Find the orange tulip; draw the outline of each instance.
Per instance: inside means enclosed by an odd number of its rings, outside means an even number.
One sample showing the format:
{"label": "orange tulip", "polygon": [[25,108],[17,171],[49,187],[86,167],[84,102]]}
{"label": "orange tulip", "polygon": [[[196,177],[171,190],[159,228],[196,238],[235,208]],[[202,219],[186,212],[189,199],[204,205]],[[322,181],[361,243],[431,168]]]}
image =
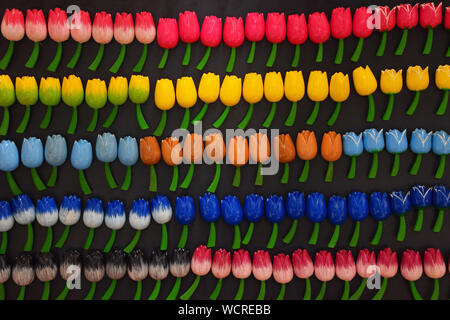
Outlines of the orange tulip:
{"label": "orange tulip", "polygon": [[187,174],[183,182],[181,183],[180,187],[184,189],[190,188],[189,187],[193,177],[194,171],[194,163],[202,160],[203,154],[203,141],[202,136],[194,133],[192,133],[187,135],[184,139],[183,152],[183,157],[186,162],[190,163],[189,169]]}
{"label": "orange tulip", "polygon": [[252,160],[258,163],[256,179],[255,180],[255,185],[262,185],[263,181],[262,170],[262,163],[267,161],[270,156],[270,144],[268,138],[266,134],[257,133],[252,135],[249,139],[250,141],[249,146],[250,152],[250,156]]}
{"label": "orange tulip", "polygon": [[177,138],[169,137],[161,141],[161,145],[162,155],[164,162],[168,165],[173,167],[173,173],[172,180],[171,184],[169,188],[170,191],[175,191],[177,187],[178,183],[178,165],[181,164],[183,158],[182,153],[182,149],[180,144]]}
{"label": "orange tulip", "polygon": [[215,175],[210,185],[207,190],[209,192],[215,193],[220,179],[221,169],[221,164],[225,156],[226,149],[225,148],[225,144],[221,133],[213,133],[206,136],[205,141],[205,153],[207,157],[216,163],[216,168]]}
{"label": "orange tulip", "polygon": [[309,161],[315,158],[317,154],[317,143],[314,131],[304,130],[298,133],[296,143],[296,148],[297,154],[300,159],[305,160],[305,164],[303,168],[302,172],[299,178],[299,182],[304,182],[308,179],[309,173]]}
{"label": "orange tulip", "polygon": [[325,179],[326,182],[331,182],[333,178],[333,165],[334,161],[336,161],[341,157],[342,153],[342,142],[341,135],[333,131],[328,132],[324,134],[322,139],[321,150],[322,157],[329,162],[328,168]]}
{"label": "orange tulip", "polygon": [[244,165],[248,162],[249,158],[249,149],[248,142],[246,138],[242,136],[234,136],[230,141],[228,146],[227,151],[228,160],[236,167],[234,176],[233,181],[233,187],[239,187],[240,183],[240,167]]}
{"label": "orange tulip", "polygon": [[275,157],[280,163],[284,163],[284,170],[282,178],[280,183],[287,183],[289,178],[289,162],[291,162],[295,159],[296,153],[296,149],[292,140],[289,134],[281,134],[281,135],[274,137],[274,145]]}
{"label": "orange tulip", "polygon": [[161,152],[159,144],[157,140],[154,136],[145,137],[140,139],[140,157],[142,162],[147,165],[150,165],[150,176],[149,191],[156,192],[157,190],[157,175],[154,166],[156,164],[161,160]]}

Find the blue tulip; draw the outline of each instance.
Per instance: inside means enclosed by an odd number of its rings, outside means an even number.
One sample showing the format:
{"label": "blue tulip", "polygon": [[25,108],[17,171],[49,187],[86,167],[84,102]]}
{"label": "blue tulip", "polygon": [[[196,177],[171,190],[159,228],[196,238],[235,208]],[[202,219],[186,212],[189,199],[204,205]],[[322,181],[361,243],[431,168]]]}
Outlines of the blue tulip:
{"label": "blue tulip", "polygon": [[330,248],[334,248],[339,238],[340,230],[340,225],[344,223],[347,217],[347,202],[346,198],[340,196],[334,195],[329,198],[328,203],[328,218],[332,224],[336,225],[335,226],[333,234],[328,245]]}
{"label": "blue tulip", "polygon": [[[10,203],[7,201],[0,201],[0,232],[6,232],[10,230],[13,226],[14,224],[14,220],[11,209]],[[0,254],[5,254],[6,248],[6,243],[7,242],[3,243],[5,238],[3,238],[0,249]]]}
{"label": "blue tulip", "polygon": [[272,233],[269,239],[267,246],[268,249],[272,249],[276,243],[278,232],[278,224],[284,219],[285,215],[285,207],[283,197],[275,195],[270,195],[266,200],[265,209],[266,207],[266,216],[269,221],[273,223]]}
{"label": "blue tulip", "polygon": [[390,195],[390,203],[392,212],[400,217],[400,223],[397,236],[397,241],[403,241],[405,237],[406,233],[406,229],[405,214],[411,211],[411,203],[410,192],[405,193],[402,191],[393,191]]}
{"label": "blue tulip", "polygon": [[110,237],[106,245],[105,244],[104,252],[109,253],[111,249],[114,244],[116,236],[117,230],[121,229],[124,225],[126,220],[125,213],[124,205],[122,201],[118,200],[114,200],[107,203],[104,220],[106,226],[112,230]]}
{"label": "blue tulip", "polygon": [[241,244],[241,239],[240,232],[238,224],[242,221],[243,217],[243,211],[238,199],[234,196],[228,194],[221,202],[221,210],[222,216],[225,222],[230,225],[234,227],[234,239],[232,247],[234,249],[239,249]]}
{"label": "blue tulip", "polygon": [[443,224],[444,214],[444,210],[450,206],[450,189],[449,189],[442,185],[436,185],[433,189],[433,195],[432,200],[433,204],[438,210],[438,216],[434,225],[433,230],[435,232],[440,232]]}
{"label": "blue tulip", "polygon": [[308,243],[312,245],[316,245],[319,233],[319,223],[325,219],[327,215],[327,207],[325,199],[323,194],[315,192],[308,195],[306,205],[306,213],[309,220],[314,223],[314,229],[312,234]]}
{"label": "blue tulip", "polygon": [[349,244],[351,247],[355,247],[358,242],[360,230],[360,222],[365,219],[366,219],[369,213],[369,209],[367,197],[365,193],[357,192],[353,192],[348,195],[348,212],[349,216],[352,220],[356,221],[356,223],[353,235]]}
{"label": "blue tulip", "polygon": [[432,199],[433,187],[426,187],[422,185],[414,185],[411,190],[411,199],[412,205],[418,209],[418,214],[415,226],[414,227],[414,231],[421,231],[423,222],[423,213],[424,209],[432,204]]}
{"label": "blue tulip", "polygon": [[58,134],[48,136],[46,141],[45,148],[45,159],[48,164],[54,167],[60,166],[66,161],[67,157],[67,144],[65,138]]}
{"label": "blue tulip", "polygon": [[79,220],[81,216],[81,199],[77,196],[73,195],[69,195],[64,197],[61,203],[59,213],[59,219],[64,225],[68,226],[75,225]]}
{"label": "blue tulip", "polygon": [[108,132],[102,134],[97,136],[96,145],[96,156],[99,161],[107,163],[114,162],[117,157],[118,149],[117,145],[117,141],[115,135]]}
{"label": "blue tulip", "polygon": [[132,166],[136,164],[139,156],[139,150],[137,142],[135,138],[134,137],[126,136],[127,137],[120,138],[118,146],[118,158],[121,163],[126,166]]}
{"label": "blue tulip", "polygon": [[207,247],[214,247],[215,245],[216,236],[215,227],[215,223],[220,217],[221,210],[219,202],[215,194],[209,193],[205,193],[204,195],[199,197],[199,209],[201,217],[206,221],[210,223],[210,228],[208,240]]}
{"label": "blue tulip", "polygon": [[242,241],[243,244],[247,245],[251,240],[254,228],[254,223],[259,222],[264,215],[264,199],[262,196],[255,194],[250,194],[246,196],[244,203],[244,210],[243,212],[244,216],[250,223],[248,230]]}
{"label": "blue tulip", "polygon": [[387,219],[391,215],[391,211],[389,199],[388,195],[386,193],[378,192],[373,192],[370,196],[370,203],[369,201],[370,209],[370,213],[372,217],[373,218],[378,221],[383,221]]}
{"label": "blue tulip", "polygon": [[32,223],[35,219],[35,207],[32,201],[29,196],[25,194],[21,194],[11,199],[11,205],[12,213],[16,222],[22,225],[27,225],[27,240],[24,247],[24,252],[30,252],[33,247],[34,237],[34,233]]}
{"label": "blue tulip", "polygon": [[413,153],[420,154],[425,154],[431,151],[432,145],[432,135],[433,135],[432,131],[428,132],[426,130],[417,128],[412,132],[410,142],[410,148]]}
{"label": "blue tulip", "polygon": [[372,162],[368,177],[371,179],[377,178],[376,177],[378,169],[378,153],[384,149],[385,144],[383,134],[383,128],[379,132],[375,129],[366,129],[363,133],[364,148],[368,152],[373,154]]}
{"label": "blue tulip", "polygon": [[91,189],[88,184],[83,171],[87,169],[91,166],[93,157],[91,143],[83,139],[81,139],[74,142],[72,149],[71,156],[71,163],[73,167],[79,171],[79,180],[81,188],[84,194],[88,195],[92,193]]}
{"label": "blue tulip", "polygon": [[299,219],[304,216],[306,209],[305,196],[303,192],[294,191],[287,194],[286,199],[286,213],[288,217],[295,220]]}
{"label": "blue tulip", "polygon": [[0,169],[1,171],[10,172],[15,170],[19,165],[19,155],[18,150],[16,144],[12,141],[8,140],[4,140],[0,142]]}
{"label": "blue tulip", "polygon": [[103,222],[104,218],[104,213],[102,200],[95,198],[89,198],[86,203],[83,214],[83,221],[86,227],[90,228],[88,236],[86,239],[84,247],[85,250],[89,250],[94,238],[95,233],[95,229],[101,226]]}
{"label": "blue tulip", "polygon": [[40,139],[33,137],[28,138],[24,138],[23,141],[21,151],[21,160],[24,166],[28,168],[36,168],[40,166],[43,162],[44,157],[43,154],[43,147],[42,143]]}
{"label": "blue tulip", "polygon": [[188,233],[188,225],[194,221],[195,215],[195,210],[194,199],[189,196],[180,196],[182,197],[177,197],[175,205],[175,217],[180,224],[183,225],[182,233],[177,247],[180,248],[184,248],[186,245]]}
{"label": "blue tulip", "polygon": [[386,149],[389,153],[396,154],[402,153],[406,151],[408,148],[408,143],[406,135],[406,129],[401,132],[396,129],[392,129],[385,133]]}
{"label": "blue tulip", "polygon": [[355,132],[346,132],[343,136],[343,151],[345,155],[352,157],[356,157],[362,154],[364,150],[363,139],[363,134],[361,133],[357,135]]}
{"label": "blue tulip", "polygon": [[52,227],[57,223],[58,219],[58,208],[56,202],[54,198],[49,196],[45,196],[40,199],[36,201],[36,219],[41,226],[46,227]]}
{"label": "blue tulip", "polygon": [[441,130],[433,133],[432,144],[432,149],[435,154],[440,155],[446,155],[450,153],[450,138],[446,131]]}
{"label": "blue tulip", "polygon": [[150,205],[148,201],[144,199],[140,198],[140,199],[133,200],[132,205],[129,216],[129,222],[131,227],[136,230],[135,234],[130,243],[124,248],[124,252],[129,253],[133,251],[139,241],[141,235],[141,231],[147,228],[151,222]]}
{"label": "blue tulip", "polygon": [[159,224],[161,224],[162,230],[161,242],[160,246],[160,250],[167,250],[168,237],[166,224],[171,220],[172,216],[172,208],[169,199],[165,196],[159,195],[151,200],[152,212],[152,216],[155,221]]}

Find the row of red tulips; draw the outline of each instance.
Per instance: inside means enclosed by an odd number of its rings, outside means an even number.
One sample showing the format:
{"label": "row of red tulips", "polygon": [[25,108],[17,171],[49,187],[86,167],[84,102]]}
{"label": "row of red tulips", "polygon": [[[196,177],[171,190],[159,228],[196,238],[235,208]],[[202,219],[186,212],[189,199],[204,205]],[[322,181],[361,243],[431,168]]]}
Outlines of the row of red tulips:
{"label": "row of red tulips", "polygon": [[[212,48],[218,46],[222,40],[231,48],[231,54],[226,69],[227,73],[233,71],[236,54],[236,48],[241,46],[246,38],[252,45],[247,62],[253,63],[256,44],[265,37],[273,45],[266,64],[267,68],[273,66],[276,57],[277,45],[286,39],[296,48],[291,66],[298,67],[300,55],[300,45],[306,42],[308,38],[314,43],[319,45],[315,62],[321,62],[323,57],[323,45],[331,36],[339,41],[335,63],[340,64],[343,58],[344,40],[352,34],[360,40],[351,58],[352,62],[357,62],[362,52],[364,40],[372,34],[374,29],[382,33],[382,38],[376,56],[383,56],[387,41],[387,33],[396,26],[403,30],[402,38],[395,52],[396,55],[402,55],[406,45],[408,32],[420,23],[421,27],[429,31],[423,51],[423,55],[431,52],[433,37],[433,29],[443,23],[446,30],[450,30],[450,6],[445,8],[445,18],[443,19],[442,4],[424,3],[420,5],[401,4],[391,9],[387,6],[363,7],[356,9],[352,17],[350,9],[341,7],[333,9],[330,22],[324,12],[315,12],[309,15],[307,24],[305,14],[290,14],[286,21],[284,13],[270,12],[265,19],[263,13],[253,12],[247,14],[244,25],[242,17],[226,17],[222,30],[222,19],[215,16],[205,16],[201,28],[196,13],[192,11],[179,12],[178,23],[175,18],[159,18],[157,31],[151,13],[147,12],[136,13],[135,22],[131,13],[116,13],[114,24],[111,15],[103,11],[96,13],[93,23],[88,12],[81,10],[75,11],[69,20],[65,11],[58,8],[49,11],[47,24],[42,10],[27,10],[25,20],[22,11],[15,9],[5,11],[1,26],[2,35],[11,42],[7,52],[0,62],[0,69],[5,70],[12,58],[14,43],[21,40],[25,35],[36,44],[25,67],[34,68],[39,54],[39,45],[47,36],[47,30],[51,39],[58,43],[57,54],[47,69],[56,72],[62,56],[62,43],[71,37],[79,44],[67,67],[72,69],[76,66],[82,50],[82,44],[90,40],[91,36],[100,46],[96,58],[88,69],[96,71],[102,59],[105,45],[114,39],[122,46],[120,54],[110,71],[114,73],[118,72],[125,58],[126,46],[136,38],[144,46],[141,57],[133,71],[141,72],[147,58],[148,46],[156,38],[157,42],[165,51],[158,67],[165,68],[169,50],[177,46],[179,39],[186,44],[186,50],[182,65],[189,65],[190,60],[191,44],[200,40],[207,50],[203,58],[197,65],[197,69],[202,70],[206,64]],[[450,57],[450,47],[446,54]]]}

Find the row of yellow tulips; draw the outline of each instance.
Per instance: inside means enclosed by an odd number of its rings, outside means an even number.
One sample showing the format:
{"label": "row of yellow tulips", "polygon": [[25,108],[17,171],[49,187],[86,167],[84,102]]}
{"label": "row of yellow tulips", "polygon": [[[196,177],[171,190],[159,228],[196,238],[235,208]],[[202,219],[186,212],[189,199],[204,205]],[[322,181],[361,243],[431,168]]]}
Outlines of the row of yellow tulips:
{"label": "row of yellow tulips", "polygon": [[[276,105],[283,97],[292,102],[292,108],[285,122],[285,126],[291,126],[295,123],[298,102],[305,96],[305,84],[302,71],[293,70],[285,73],[284,82],[280,72],[267,72],[263,80],[261,73],[246,73],[244,80],[234,75],[226,75],[221,83],[219,75],[212,73],[204,73],[197,88],[192,77],[182,77],[176,80],[176,89],[172,80],[164,78],[157,80],[154,95],[154,101],[157,108],[163,111],[163,116],[154,135],[162,136],[167,117],[166,112],[174,107],[177,102],[185,111],[185,115],[180,127],[187,128],[190,122],[190,108],[196,105],[198,98],[205,104],[197,116],[192,120],[193,124],[203,119],[209,104],[216,102],[219,98],[226,108],[222,115],[214,123],[214,127],[219,128],[224,122],[231,108],[237,105],[242,98],[250,105],[246,115],[238,127],[244,130],[251,119],[254,104],[260,102],[263,97],[273,105],[262,127],[270,127],[276,112]],[[144,130],[149,128],[141,111],[141,106],[148,100],[150,93],[150,82],[148,76],[136,75],[131,76],[130,81],[123,77],[111,77],[108,88],[104,80],[96,79],[88,80],[84,91],[82,80],[74,74],[64,78],[61,86],[60,79],[51,77],[41,79],[39,87],[35,78],[31,76],[17,77],[15,88],[9,75],[0,75],[0,106],[4,107],[4,119],[0,128],[0,135],[6,135],[8,127],[9,117],[8,108],[17,101],[26,108],[25,117],[16,132],[24,133],[30,116],[30,107],[36,104],[39,100],[49,108],[41,124],[41,128],[46,129],[50,123],[52,107],[57,106],[62,98],[65,104],[73,108],[74,113],[67,133],[75,133],[77,118],[77,108],[84,100],[95,111],[88,131],[93,131],[97,124],[98,110],[104,107],[108,100],[114,107],[102,127],[109,128],[116,118],[119,106],[123,105],[128,98],[137,105],[136,110],[137,118],[140,128]],[[320,102],[325,100],[328,96],[337,103],[336,108],[328,122],[330,126],[334,124],[339,114],[342,103],[348,99],[350,92],[349,75],[341,72],[334,73],[329,80],[326,71],[311,71],[309,75],[306,90],[309,99],[315,102],[315,106],[306,123],[310,125],[314,124],[319,111]],[[369,96],[369,110],[366,121],[373,121],[375,112],[373,94],[378,86],[377,80],[369,66],[354,68],[352,76],[355,91],[362,96]],[[381,91],[390,97],[383,119],[388,120],[392,112],[394,103],[394,96],[403,89],[403,77],[402,70],[388,69],[381,71],[380,84]],[[424,70],[419,66],[410,66],[406,73],[406,85],[409,90],[415,92],[415,96],[406,114],[412,115],[419,104],[420,92],[429,87],[429,72],[427,66]],[[444,91],[444,97],[436,114],[443,115],[447,105],[450,86],[450,65],[438,66],[435,75],[436,87]]]}

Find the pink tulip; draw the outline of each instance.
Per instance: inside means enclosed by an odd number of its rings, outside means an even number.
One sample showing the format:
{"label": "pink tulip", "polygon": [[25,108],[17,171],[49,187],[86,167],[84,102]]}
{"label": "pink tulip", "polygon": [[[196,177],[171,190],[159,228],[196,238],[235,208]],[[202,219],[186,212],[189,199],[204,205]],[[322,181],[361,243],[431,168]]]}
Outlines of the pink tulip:
{"label": "pink tulip", "polygon": [[130,44],[134,39],[134,27],[133,16],[129,13],[121,12],[123,13],[116,13],[114,24],[114,38],[118,43],[123,45]]}
{"label": "pink tulip", "polygon": [[296,249],[292,255],[292,257],[293,269],[296,276],[301,279],[307,279],[311,277],[313,275],[314,271],[314,267],[311,259],[307,251],[300,249]]}
{"label": "pink tulip", "polygon": [[63,42],[69,39],[70,33],[68,19],[65,11],[59,8],[55,8],[53,11],[52,8],[49,12],[48,21],[48,31],[50,38],[56,42]]}
{"label": "pink tulip", "polygon": [[194,274],[198,276],[203,276],[209,273],[211,266],[212,262],[211,257],[211,249],[203,245],[199,245],[195,250],[192,257],[191,262],[191,269]]}
{"label": "pink tulip", "polygon": [[1,27],[1,33],[7,40],[12,41],[20,41],[24,36],[25,32],[24,21],[24,17],[22,11],[15,9],[6,9],[5,13],[2,20]]}
{"label": "pink tulip", "polygon": [[91,37],[91,31],[92,29],[90,16],[88,12],[81,10],[79,12],[75,11],[72,16],[70,31],[72,39],[79,43],[83,43],[88,41]]}
{"label": "pink tulip", "polygon": [[31,55],[28,60],[25,66],[28,68],[33,68],[36,64],[39,53],[39,42],[45,40],[47,36],[47,26],[45,18],[42,10],[33,9],[31,10],[28,9],[26,14],[25,27],[27,37],[34,42],[33,50]]}
{"label": "pink tulip", "polygon": [[147,44],[151,43],[155,40],[156,34],[156,30],[153,18],[151,13],[147,12],[141,12],[136,14],[135,28],[135,32],[136,38],[139,42],[143,44]]}
{"label": "pink tulip", "polygon": [[360,277],[364,279],[368,278],[374,274],[376,270],[376,262],[375,255],[374,251],[371,252],[367,249],[361,249],[358,255],[356,266],[357,272]]}
{"label": "pink tulip", "polygon": [[215,16],[205,16],[202,25],[200,35],[200,40],[203,45],[207,47],[207,49],[203,57],[196,67],[199,70],[203,70],[204,67],[209,59],[210,53],[212,47],[217,47],[221,43],[222,39],[222,19]]}
{"label": "pink tulip", "polygon": [[409,249],[404,251],[402,255],[401,266],[401,273],[404,278],[409,281],[415,281],[421,278],[423,272],[423,268],[420,253]]}
{"label": "pink tulip", "polygon": [[250,258],[248,251],[243,249],[239,249],[233,253],[232,265],[232,273],[234,277],[240,280],[239,288],[236,295],[234,299],[237,300],[241,300],[244,292],[245,280],[247,278],[251,275],[252,271],[252,266]]}
{"label": "pink tulip", "polygon": [[398,268],[397,252],[391,252],[393,251],[389,248],[385,248],[378,253],[377,261],[377,265],[379,269],[380,275],[384,278],[391,278],[393,277],[397,274]]}
{"label": "pink tulip", "polygon": [[113,38],[114,32],[113,27],[113,23],[112,19],[111,14],[102,11],[96,13],[93,23],[92,32],[92,36],[95,41],[100,44],[108,44]]}
{"label": "pink tulip", "polygon": [[341,250],[336,253],[336,276],[341,280],[350,282],[355,277],[356,273],[356,266],[351,251]]}
{"label": "pink tulip", "polygon": [[281,284],[285,284],[290,282],[293,278],[293,270],[289,255],[286,255],[281,253],[274,256],[273,267],[273,276],[275,281]]}
{"label": "pink tulip", "polygon": [[294,68],[298,66],[300,55],[300,45],[306,42],[308,35],[308,31],[306,21],[304,14],[298,15],[299,14],[288,15],[287,24],[287,39],[291,44],[295,45],[295,52],[293,60],[290,66]]}
{"label": "pink tulip", "polygon": [[222,285],[222,280],[227,277],[228,277],[231,271],[231,257],[230,253],[226,250],[222,249],[218,249],[214,254],[211,271],[214,276],[218,279],[217,284],[213,292],[210,297],[211,300],[216,300],[219,296]]}
{"label": "pink tulip", "polygon": [[446,272],[446,267],[441,253],[439,249],[430,248],[425,251],[424,256],[424,269],[425,273],[429,278],[436,279],[442,278]]}
{"label": "pink tulip", "polygon": [[163,69],[166,63],[168,55],[168,50],[174,48],[178,44],[179,38],[177,20],[172,18],[160,18],[158,22],[157,35],[157,42],[159,46],[165,49],[163,56],[160,61],[158,68]]}
{"label": "pink tulip", "polygon": [[254,277],[261,282],[260,287],[259,295],[258,296],[258,300],[263,300],[265,295],[266,287],[265,281],[269,279],[272,275],[273,267],[272,269],[272,264],[270,256],[268,252],[263,250],[259,250],[253,253],[253,257],[252,272]]}
{"label": "pink tulip", "polygon": [[325,282],[332,280],[335,274],[335,268],[331,253],[324,250],[323,250],[316,253],[314,264],[314,271],[315,275],[320,281]]}

